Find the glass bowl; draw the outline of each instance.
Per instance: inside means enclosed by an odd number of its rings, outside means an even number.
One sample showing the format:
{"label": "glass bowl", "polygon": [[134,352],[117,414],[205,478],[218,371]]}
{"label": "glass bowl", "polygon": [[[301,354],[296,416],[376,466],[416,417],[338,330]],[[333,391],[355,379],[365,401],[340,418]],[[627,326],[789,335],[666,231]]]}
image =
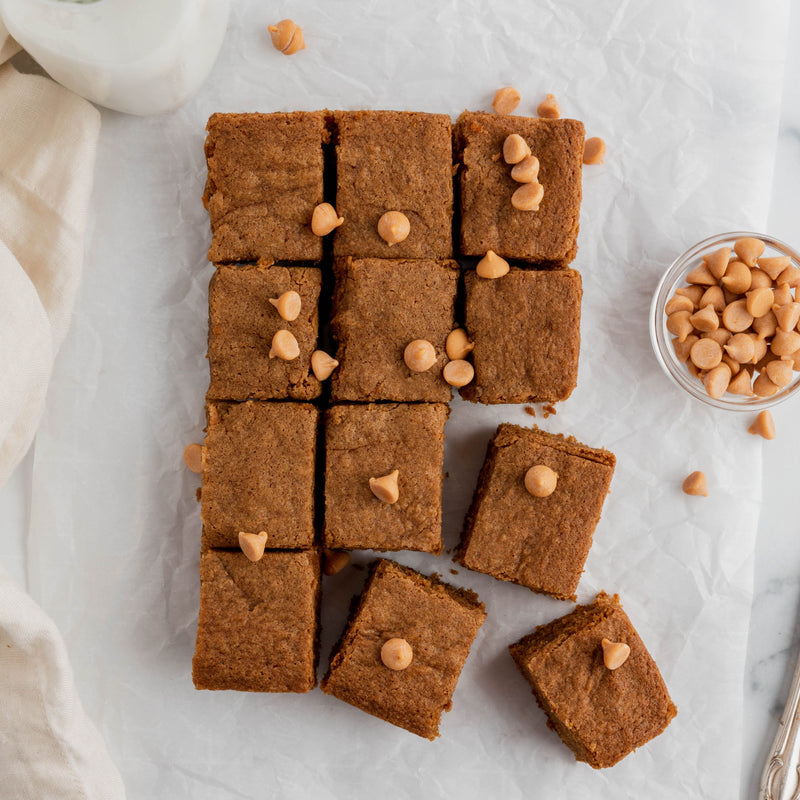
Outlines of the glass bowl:
{"label": "glass bowl", "polygon": [[665,307],[677,288],[686,285],[685,276],[703,262],[701,256],[723,247],[731,248],[738,239],[749,237],[760,239],[766,246],[763,256],[788,256],[794,266],[800,268],[800,255],[786,243],[767,235],[751,232],[727,232],[706,239],[693,246],[677,258],[667,270],[659,282],[652,299],[649,322],[651,341],[656,358],[662,368],[672,381],[694,398],[716,408],[738,411],[756,411],[775,406],[800,392],[800,371],[794,373],[793,381],[770,397],[748,397],[726,393],[718,399],[709,397],[701,380],[692,376],[686,365],[677,358],[672,343],[673,336],[666,328],[667,317]]}

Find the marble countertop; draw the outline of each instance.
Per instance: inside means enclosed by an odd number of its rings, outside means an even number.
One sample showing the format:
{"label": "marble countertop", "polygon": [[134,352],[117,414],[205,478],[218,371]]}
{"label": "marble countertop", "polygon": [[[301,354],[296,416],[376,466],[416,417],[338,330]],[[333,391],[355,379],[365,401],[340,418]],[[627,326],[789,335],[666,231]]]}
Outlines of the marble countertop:
{"label": "marble countertop", "polygon": [[[800,404],[795,400],[773,409],[778,435],[774,441],[764,442],[763,501],[755,557],[754,592],[744,690],[744,717],[741,798],[755,797],[765,756],[772,739],[788,690],[800,643],[800,510],[797,493],[798,470],[797,445],[800,440]],[[800,53],[790,46],[787,59],[782,111],[768,230],[770,234],[793,243],[800,241],[800,233],[797,229],[796,196],[800,178],[800,84],[788,78],[800,73]],[[0,493],[0,562],[21,584],[25,585],[25,537],[32,457],[30,453]],[[800,34],[800,3],[793,3],[789,42],[796,40]],[[719,735],[718,731],[708,731],[710,737]]]}

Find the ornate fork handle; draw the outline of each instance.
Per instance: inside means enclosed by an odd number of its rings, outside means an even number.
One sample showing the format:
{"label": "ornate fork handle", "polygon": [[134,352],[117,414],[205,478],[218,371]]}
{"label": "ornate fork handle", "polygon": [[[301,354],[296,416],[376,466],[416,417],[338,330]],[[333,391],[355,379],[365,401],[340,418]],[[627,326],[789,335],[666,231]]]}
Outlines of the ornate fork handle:
{"label": "ornate fork handle", "polygon": [[780,719],[778,730],[768,755],[762,774],[758,798],[762,800],[800,800],[800,655],[795,669],[788,699]]}

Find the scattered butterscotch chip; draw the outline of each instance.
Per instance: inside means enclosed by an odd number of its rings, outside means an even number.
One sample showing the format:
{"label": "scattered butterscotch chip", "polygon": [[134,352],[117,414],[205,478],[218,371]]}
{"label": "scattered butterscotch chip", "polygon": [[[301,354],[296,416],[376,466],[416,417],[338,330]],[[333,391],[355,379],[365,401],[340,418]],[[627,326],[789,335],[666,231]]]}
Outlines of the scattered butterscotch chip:
{"label": "scattered butterscotch chip", "polygon": [[509,272],[510,268],[508,261],[499,256],[493,250],[488,250],[486,254],[478,263],[476,267],[476,271],[479,276],[486,279],[494,279],[499,278],[505,275]]}
{"label": "scattered butterscotch chip", "polygon": [[708,495],[706,475],[701,471],[694,471],[684,481],[682,485],[683,492],[689,495],[707,497]]}
{"label": "scattered butterscotch chip", "polygon": [[285,361],[291,361],[298,357],[300,352],[298,343],[296,338],[291,332],[282,329],[277,331],[273,336],[271,348],[269,352],[269,358],[277,357]]}
{"label": "scattered butterscotch chip", "polygon": [[511,199],[511,203],[514,208],[524,211],[538,211],[544,195],[544,187],[538,182],[521,184],[513,193]]}
{"label": "scattered butterscotch chip", "polygon": [[385,666],[396,671],[401,671],[406,669],[411,663],[413,659],[413,650],[411,646],[405,639],[399,638],[391,638],[382,645],[381,652],[381,660]]}
{"label": "scattered butterscotch chip", "polygon": [[183,453],[184,462],[191,471],[198,474],[202,472],[203,460],[203,455],[204,449],[202,445],[195,443],[187,445]]}
{"label": "scattered butterscotch chip", "polygon": [[446,341],[446,354],[450,360],[458,360],[465,359],[470,352],[474,349],[474,343],[469,340],[465,330],[462,328],[454,328],[448,335]]}
{"label": "scattered butterscotch chip", "polygon": [[793,362],[788,359],[777,359],[766,364],[765,369],[767,375],[772,382],[781,389],[790,384],[793,378]]}
{"label": "scattered butterscotch chip", "polygon": [[399,471],[395,470],[390,473],[382,477],[369,479],[369,486],[373,494],[380,500],[388,504],[395,504],[399,498],[399,487],[398,485]]}
{"label": "scattered butterscotch chip", "polygon": [[727,389],[727,393],[751,397],[755,394],[752,392],[752,386],[750,373],[746,369],[741,369],[731,380]]}
{"label": "scattered butterscotch chip", "polygon": [[409,369],[414,372],[424,372],[431,368],[436,362],[436,352],[434,346],[426,340],[422,339],[417,339],[410,342],[404,350],[404,362]]}
{"label": "scattered butterscotch chip", "polygon": [[296,320],[300,313],[302,304],[301,297],[298,292],[291,290],[281,294],[277,299],[271,298],[268,301],[275,307],[282,319],[286,321],[292,321]]}
{"label": "scattered butterscotch chip", "polygon": [[303,30],[290,19],[283,19],[275,25],[268,26],[268,30],[270,34],[273,46],[282,53],[287,55],[291,55],[305,48]]}
{"label": "scattered butterscotch chip", "polygon": [[759,239],[751,237],[747,237],[736,241],[734,244],[734,250],[741,260],[749,267],[756,267],[758,260],[765,250],[765,244]]}
{"label": "scattered butterscotch chip", "polygon": [[603,139],[599,137],[592,137],[585,140],[583,151],[583,163],[587,165],[597,165],[603,163],[606,152],[606,145]]}
{"label": "scattered butterscotch chip", "polygon": [[467,385],[474,379],[474,369],[471,363],[465,360],[457,359],[448,362],[443,369],[443,378],[448,384],[459,388]]}
{"label": "scattered butterscotch chip", "polygon": [[704,262],[686,275],[686,281],[691,284],[709,286],[717,284],[717,280],[711,272],[706,264]]}
{"label": "scattered butterscotch chip", "polygon": [[503,158],[507,164],[516,164],[520,162],[525,158],[531,155],[531,149],[523,137],[518,134],[514,133],[505,138],[503,145]]}
{"label": "scattered butterscotch chip", "polygon": [[312,214],[311,225],[312,232],[317,236],[321,237],[325,236],[344,223],[344,218],[339,216],[333,206],[329,203],[321,203],[315,207]]}
{"label": "scattered butterscotch chip", "polygon": [[318,380],[322,381],[327,379],[339,365],[339,362],[321,350],[315,350],[311,356],[311,364],[312,372]]}
{"label": "scattered butterscotch chip", "polygon": [[762,410],[757,416],[754,422],[749,426],[748,431],[750,434],[759,435],[766,439],[770,440],[774,439],[776,435],[774,421],[772,416],[769,410]]}
{"label": "scattered butterscotch chip", "polygon": [[518,90],[511,86],[507,86],[497,90],[492,101],[492,107],[497,114],[504,115],[512,114],[519,104],[521,96]]}
{"label": "scattered butterscotch chip", "polygon": [[719,319],[712,305],[706,305],[698,311],[691,315],[689,320],[694,328],[704,333],[715,331],[719,326]]}
{"label": "scattered butterscotch chip", "polygon": [[538,177],[540,165],[539,160],[536,156],[529,155],[513,166],[511,170],[511,176],[513,180],[519,183],[533,183],[538,181]]}
{"label": "scattered butterscotch chip", "polygon": [[710,273],[718,280],[722,278],[726,271],[729,261],[731,249],[727,247],[723,247],[703,257]]}
{"label": "scattered butterscotch chip", "polygon": [[628,644],[621,642],[613,642],[606,638],[602,638],[601,643],[603,654],[603,659],[605,667],[610,670],[615,670],[622,666],[629,658],[631,650]]}
{"label": "scattered butterscotch chip", "polygon": [[557,483],[558,477],[557,473],[548,466],[539,464],[532,467],[526,472],[524,479],[525,489],[532,495],[536,497],[543,498],[549,496],[555,491]]}
{"label": "scattered butterscotch chip", "polygon": [[267,538],[267,531],[262,531],[258,533],[238,532],[238,540],[240,548],[246,557],[252,562],[257,562],[263,557]]}
{"label": "scattered butterscotch chip", "polygon": [[379,218],[377,229],[380,236],[390,247],[404,241],[408,236],[410,232],[410,222],[407,216],[401,212],[397,211],[388,211]]}
{"label": "scattered butterscotch chip", "polygon": [[710,398],[719,399],[727,390],[731,380],[732,370],[727,363],[721,363],[710,369],[703,377],[703,383]]}
{"label": "scattered butterscotch chip", "polygon": [[350,561],[351,557],[349,552],[341,550],[324,550],[323,571],[325,575],[332,576],[338,574]]}
{"label": "scattered butterscotch chip", "polygon": [[540,103],[537,108],[537,115],[539,118],[550,119],[559,119],[561,116],[561,110],[556,98],[553,94],[547,94],[545,100]]}

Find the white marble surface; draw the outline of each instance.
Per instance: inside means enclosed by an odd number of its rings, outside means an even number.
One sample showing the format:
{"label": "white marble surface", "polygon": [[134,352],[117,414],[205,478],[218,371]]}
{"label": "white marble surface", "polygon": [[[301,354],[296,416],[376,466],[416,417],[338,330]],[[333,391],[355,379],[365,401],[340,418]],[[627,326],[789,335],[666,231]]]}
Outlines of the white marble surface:
{"label": "white marble surface", "polygon": [[[785,699],[800,641],[800,517],[797,494],[800,461],[797,456],[797,445],[800,440],[800,404],[796,400],[773,410],[779,438],[764,444],[763,502],[755,558],[755,585],[744,691],[745,726],[741,732],[708,731],[709,736],[740,735],[744,743],[741,798],[755,797],[763,761]],[[800,69],[800,54],[790,46],[787,62],[783,109],[768,232],[795,244],[800,238],[797,221],[797,187],[800,183],[800,86],[794,79]],[[6,486],[0,490],[0,561],[24,586],[26,582],[24,540],[28,514],[31,459],[29,455]],[[789,41],[800,39],[800,2],[794,2]]]}

